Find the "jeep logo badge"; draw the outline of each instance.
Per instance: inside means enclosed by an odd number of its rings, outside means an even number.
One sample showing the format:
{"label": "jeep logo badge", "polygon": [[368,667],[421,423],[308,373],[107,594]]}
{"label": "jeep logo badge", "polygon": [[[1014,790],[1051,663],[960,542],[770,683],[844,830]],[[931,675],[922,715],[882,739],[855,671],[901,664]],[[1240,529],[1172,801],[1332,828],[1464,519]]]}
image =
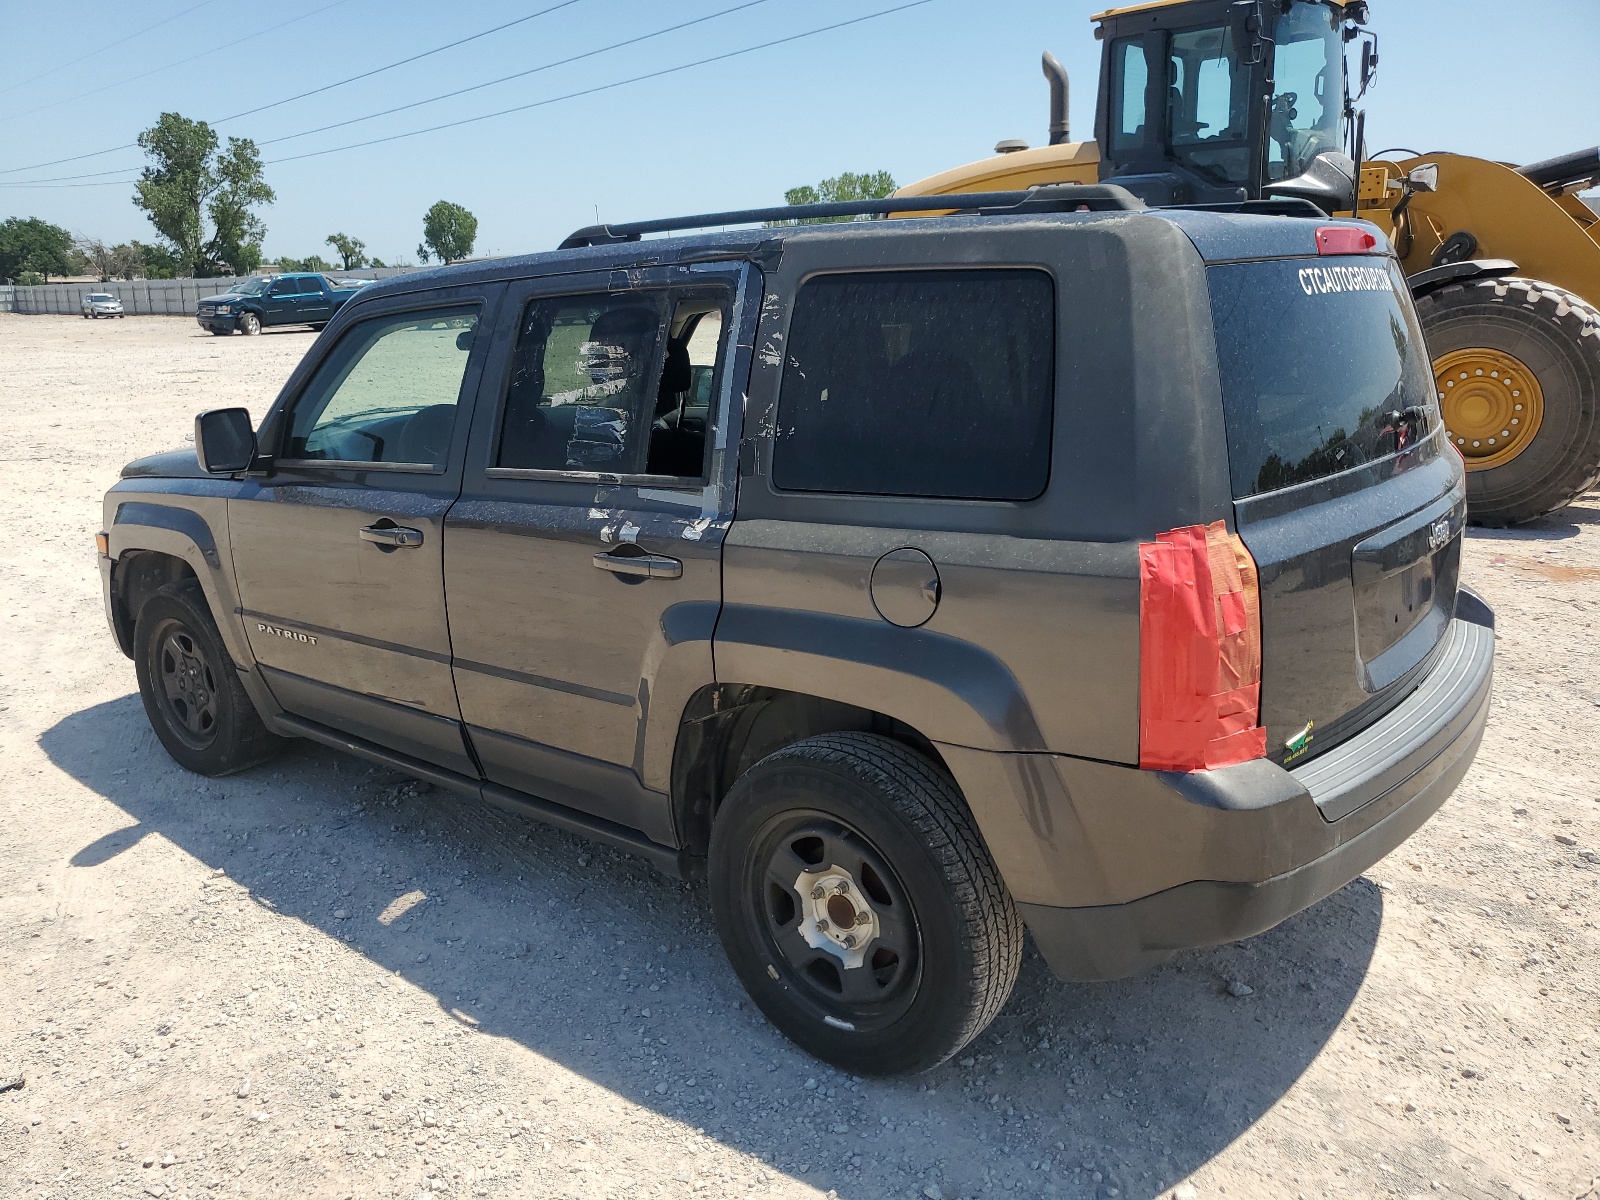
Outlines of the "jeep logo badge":
{"label": "jeep logo badge", "polygon": [[1436,520],[1429,529],[1429,543],[1430,551],[1436,551],[1450,540],[1451,534],[1450,520],[1447,515]]}
{"label": "jeep logo badge", "polygon": [[258,631],[277,637],[312,645],[316,644],[318,640],[316,636],[284,628],[274,626],[258,621]]}

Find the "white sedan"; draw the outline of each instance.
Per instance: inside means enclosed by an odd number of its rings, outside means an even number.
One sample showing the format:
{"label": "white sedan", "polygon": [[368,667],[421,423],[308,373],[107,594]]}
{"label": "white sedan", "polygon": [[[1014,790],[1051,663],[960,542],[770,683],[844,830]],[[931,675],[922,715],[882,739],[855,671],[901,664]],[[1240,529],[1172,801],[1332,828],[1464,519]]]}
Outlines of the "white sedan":
{"label": "white sedan", "polygon": [[83,318],[120,317],[125,316],[123,304],[117,296],[107,293],[88,293],[83,296],[81,309]]}

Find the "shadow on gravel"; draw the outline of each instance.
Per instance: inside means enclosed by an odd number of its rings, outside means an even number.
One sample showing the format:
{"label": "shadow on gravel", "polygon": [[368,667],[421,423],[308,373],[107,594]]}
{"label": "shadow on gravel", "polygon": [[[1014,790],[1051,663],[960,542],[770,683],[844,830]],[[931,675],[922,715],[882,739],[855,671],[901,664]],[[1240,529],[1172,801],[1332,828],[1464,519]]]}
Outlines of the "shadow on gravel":
{"label": "shadow on gravel", "polygon": [[[749,1005],[720,952],[701,887],[668,881],[642,862],[457,797],[422,793],[404,778],[301,742],[274,763],[226,780],[203,780],[178,769],[155,742],[135,695],[69,715],[39,739],[53,763],[121,808],[136,822],[81,849],[72,865],[91,870],[155,832],[250,890],[261,903],[345,942],[434,997],[442,1011],[553,1060],[611,1090],[843,1198],[956,1196],[1015,1189],[1029,1195],[1152,1197],[1214,1156],[1274,1105],[1321,1050],[1364,980],[1383,914],[1379,889],[1363,879],[1274,931],[1241,945],[1192,954],[1133,981],[1073,986],[1054,981],[1031,948],[1003,1016],[960,1059],[919,1078],[858,1082],[836,1074],[789,1046]],[[1233,979],[1254,989],[1240,998],[1226,992]],[[1321,1126],[1307,1118],[1308,1153]],[[528,1096],[533,1081],[507,1081]]]}

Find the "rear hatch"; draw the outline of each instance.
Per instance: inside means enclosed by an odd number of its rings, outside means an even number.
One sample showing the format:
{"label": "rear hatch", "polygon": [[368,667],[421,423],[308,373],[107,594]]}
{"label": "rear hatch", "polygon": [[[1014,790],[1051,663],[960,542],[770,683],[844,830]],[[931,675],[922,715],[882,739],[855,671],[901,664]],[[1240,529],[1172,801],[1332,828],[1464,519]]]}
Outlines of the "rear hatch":
{"label": "rear hatch", "polygon": [[1269,758],[1293,768],[1371,724],[1405,698],[1426,673],[1454,612],[1465,511],[1464,471],[1441,426],[1429,365],[1404,278],[1390,257],[1336,256],[1222,263],[1208,267],[1238,531],[1259,568],[1263,645],[1261,719],[1267,730]]}

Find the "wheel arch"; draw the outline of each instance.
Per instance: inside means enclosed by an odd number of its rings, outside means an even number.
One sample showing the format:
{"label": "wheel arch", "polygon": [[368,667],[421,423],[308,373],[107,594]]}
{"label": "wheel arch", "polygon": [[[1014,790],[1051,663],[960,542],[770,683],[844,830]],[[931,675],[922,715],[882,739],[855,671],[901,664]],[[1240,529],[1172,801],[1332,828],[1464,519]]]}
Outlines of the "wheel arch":
{"label": "wheel arch", "polygon": [[735,781],[755,763],[782,748],[825,733],[858,732],[878,734],[918,752],[949,773],[949,767],[934,741],[913,725],[884,712],[819,695],[772,686],[720,682],[702,687],[691,697],[680,719],[672,763],[672,798],[675,825],[681,845],[695,855],[705,855],[717,809]]}
{"label": "wheel arch", "polygon": [[1409,277],[1407,281],[1413,300],[1419,299],[1450,284],[1474,279],[1502,277],[1516,274],[1519,268],[1517,263],[1508,259],[1471,259],[1428,268]]}
{"label": "wheel arch", "polygon": [[[109,598],[118,640],[125,653],[131,648],[132,627],[146,592],[134,599],[129,588],[155,582],[151,590],[183,578],[192,578],[199,587],[230,657],[241,667],[253,668],[254,660],[237,615],[232,576],[224,557],[227,540],[225,500],[189,497],[209,507],[220,530],[213,530],[213,521],[196,509],[142,500],[130,500],[117,504],[110,527],[109,552],[112,559]],[[127,641],[120,623],[125,620]]]}

